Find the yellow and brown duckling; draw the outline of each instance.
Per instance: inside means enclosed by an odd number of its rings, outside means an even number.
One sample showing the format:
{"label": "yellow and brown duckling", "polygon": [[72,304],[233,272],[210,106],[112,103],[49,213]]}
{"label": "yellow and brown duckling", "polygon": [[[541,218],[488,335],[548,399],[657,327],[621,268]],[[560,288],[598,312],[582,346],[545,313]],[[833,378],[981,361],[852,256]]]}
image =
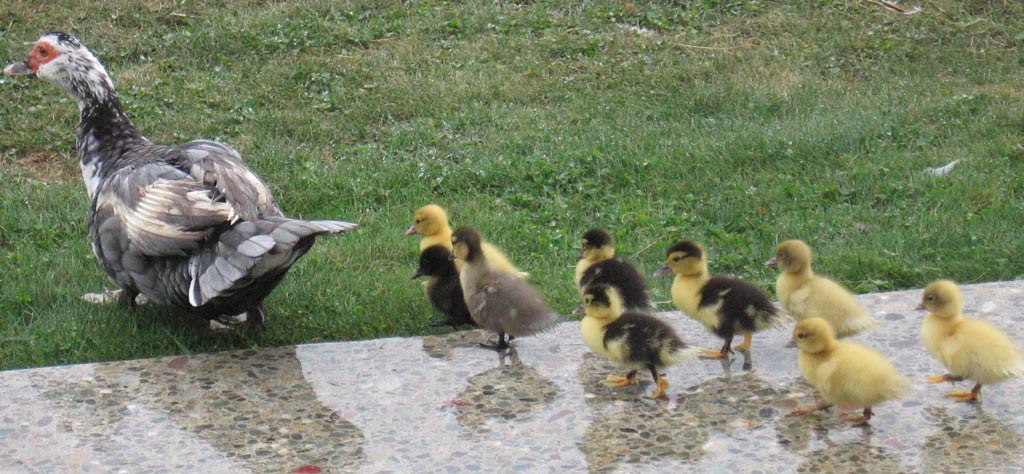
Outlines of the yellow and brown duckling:
{"label": "yellow and brown duckling", "polygon": [[851,292],[831,279],[815,274],[811,269],[812,251],[802,240],[787,240],[778,244],[775,255],[764,264],[771,268],[778,268],[782,270],[776,282],[776,293],[781,304],[792,317],[798,321],[812,317],[819,317],[829,323],[839,338],[850,336],[871,328],[874,323],[867,310],[862,306]]}
{"label": "yellow and brown duckling", "polygon": [[536,289],[521,278],[508,272],[495,269],[481,246],[482,238],[479,232],[470,227],[461,227],[452,234],[453,256],[464,263],[459,274],[461,285],[472,319],[480,326],[498,333],[498,342],[492,348],[503,351],[509,348],[507,336],[515,337],[528,336],[553,328],[560,320],[560,316],[550,308]]}
{"label": "yellow and brown duckling", "polygon": [[[575,269],[575,279],[578,289],[582,292],[583,288],[592,283],[602,283],[614,286],[619,292],[623,301],[623,307],[628,311],[652,311],[653,307],[651,303],[644,277],[634,266],[624,259],[615,257],[615,248],[613,239],[608,233],[600,229],[592,229],[583,234],[581,254]],[[578,312],[582,312],[582,308],[578,308]]]}
{"label": "yellow and brown duckling", "polygon": [[[428,204],[418,209],[414,212],[412,225],[403,233],[407,235],[422,235],[419,246],[421,252],[430,247],[437,245],[441,245],[452,251],[451,237],[452,233],[446,210],[435,204]],[[528,277],[528,273],[522,272],[514,266],[498,248],[489,242],[482,242],[481,245],[493,267],[497,270],[512,273],[522,278]],[[461,262],[456,262],[457,270],[461,270]]]}
{"label": "yellow and brown duckling", "polygon": [[452,260],[452,254],[447,247],[440,245],[434,245],[422,251],[419,258],[419,267],[411,278],[416,279],[424,276],[428,277],[425,289],[428,299],[434,308],[446,315],[446,319],[429,323],[430,326],[440,326],[449,325],[455,327],[468,324],[475,325],[471,317],[465,301],[458,273]]}
{"label": "yellow and brown duckling", "polygon": [[662,398],[669,383],[658,371],[663,368],[697,356],[700,349],[688,347],[668,324],[654,316],[642,311],[624,311],[622,298],[617,288],[609,284],[595,283],[585,287],[583,291],[583,303],[585,315],[580,325],[583,340],[592,351],[630,369],[626,377],[609,375],[603,383],[613,387],[624,387],[638,382],[638,370],[645,369],[650,372],[656,384],[656,389],[648,397],[653,398]]}
{"label": "yellow and brown duckling", "polygon": [[851,342],[837,341],[831,325],[821,318],[809,318],[798,322],[793,332],[794,341],[800,350],[798,365],[807,382],[819,390],[823,402],[817,406],[795,410],[789,416],[797,416],[828,408],[835,404],[844,403],[864,408],[861,415],[849,414],[843,420],[854,425],[866,423],[873,415],[872,407],[883,402],[899,398],[909,386],[909,381],[899,374],[881,353]]}
{"label": "yellow and brown duckling", "polygon": [[971,391],[955,390],[945,396],[962,403],[980,399],[982,385],[994,384],[1022,374],[1024,367],[1019,351],[1012,340],[1002,331],[985,321],[977,318],[964,318],[962,314],[963,297],[955,282],[947,280],[939,280],[928,285],[924,291],[922,302],[916,309],[928,311],[922,326],[922,339],[929,352],[948,369],[948,374],[929,377],[928,383],[955,382],[967,379],[977,382]]}
{"label": "yellow and brown duckling", "polygon": [[751,346],[752,335],[756,332],[783,324],[785,320],[784,316],[772,303],[764,291],[752,284],[741,279],[723,276],[710,276],[707,266],[707,254],[703,247],[694,241],[679,241],[666,250],[666,263],[654,276],[675,273],[671,291],[673,302],[682,312],[701,323],[725,342],[720,351],[705,351],[701,358],[722,359],[732,352],[731,339],[738,334],[744,336],[744,341],[734,349],[747,350]]}

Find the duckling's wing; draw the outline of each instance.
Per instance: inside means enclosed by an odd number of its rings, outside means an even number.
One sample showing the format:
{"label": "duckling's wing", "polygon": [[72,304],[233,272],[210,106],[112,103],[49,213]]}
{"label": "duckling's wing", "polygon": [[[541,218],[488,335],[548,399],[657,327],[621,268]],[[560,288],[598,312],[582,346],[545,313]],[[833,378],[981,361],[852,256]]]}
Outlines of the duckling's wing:
{"label": "duckling's wing", "polygon": [[502,331],[514,336],[528,336],[551,328],[558,322],[559,316],[547,306],[540,294],[530,285],[512,274],[499,271],[495,271],[478,280],[476,291],[472,292],[467,299],[467,304],[474,320],[483,327],[497,331]]}
{"label": "duckling's wing", "polygon": [[726,328],[731,325],[735,332],[753,332],[772,327],[779,326],[785,322],[785,317],[772,303],[764,291],[750,283],[739,279],[721,276],[711,278],[701,289],[700,296],[699,310],[720,306],[717,312],[720,320],[720,328]]}

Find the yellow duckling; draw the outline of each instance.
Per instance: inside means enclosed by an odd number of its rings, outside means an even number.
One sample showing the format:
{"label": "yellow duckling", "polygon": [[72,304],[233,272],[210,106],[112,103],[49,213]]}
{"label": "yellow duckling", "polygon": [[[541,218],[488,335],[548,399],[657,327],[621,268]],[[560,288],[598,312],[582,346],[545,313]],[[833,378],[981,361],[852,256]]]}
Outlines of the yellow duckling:
{"label": "yellow duckling", "polygon": [[630,369],[626,377],[609,375],[604,382],[607,386],[622,387],[637,383],[639,370],[647,368],[656,382],[656,390],[647,397],[658,399],[663,397],[669,382],[658,373],[660,369],[697,356],[700,350],[688,347],[678,336],[671,326],[656,317],[641,311],[624,312],[622,298],[615,286],[599,283],[587,285],[583,291],[583,303],[585,315],[580,325],[583,340],[592,351]]}
{"label": "yellow duckling", "polygon": [[710,330],[725,341],[720,351],[704,351],[701,358],[722,359],[732,352],[731,343],[734,335],[744,335],[744,341],[735,348],[742,351],[750,348],[753,332],[784,324],[785,318],[762,290],[751,283],[735,278],[720,276],[710,277],[707,266],[707,254],[703,247],[692,241],[681,241],[668,248],[666,264],[656,272],[655,276],[675,273],[671,291],[673,302],[682,312],[702,323]]}
{"label": "yellow duckling", "polygon": [[812,253],[810,248],[801,240],[787,240],[777,245],[775,256],[764,264],[771,268],[779,268],[783,270],[776,282],[776,293],[782,306],[798,321],[812,317],[822,318],[831,325],[837,337],[842,338],[856,334],[872,327],[874,323],[868,312],[847,289],[830,279],[815,274],[811,268]]}
{"label": "yellow duckling", "polygon": [[823,402],[817,406],[795,410],[789,416],[799,416],[815,411],[829,408],[834,404],[845,403],[864,408],[862,415],[849,414],[842,419],[851,424],[865,424],[873,415],[872,407],[883,402],[895,399],[901,396],[909,386],[907,379],[898,374],[886,358],[878,352],[851,342],[837,342],[832,327],[822,318],[809,318],[798,322],[793,332],[793,339],[800,350],[798,365],[805,379],[820,392]]}
{"label": "yellow duckling", "polygon": [[[441,245],[449,250],[453,249],[451,240],[452,232],[446,211],[438,205],[429,204],[416,210],[413,217],[413,223],[403,234],[408,235],[422,235],[419,245],[420,252],[436,245]],[[482,242],[482,247],[489,261],[494,269],[515,274],[525,279],[529,273],[519,271],[498,248],[488,242]],[[461,270],[461,262],[456,260],[457,270]]]}
{"label": "yellow duckling", "polygon": [[954,382],[966,379],[974,380],[976,384],[971,391],[955,390],[945,396],[962,403],[980,399],[982,385],[998,383],[1021,374],[1024,368],[1020,355],[1012,340],[1004,333],[987,322],[976,318],[963,318],[962,313],[962,293],[954,282],[947,280],[938,280],[928,285],[924,291],[922,303],[916,309],[929,311],[922,324],[922,339],[929,352],[948,369],[949,374],[929,377],[928,383]]}

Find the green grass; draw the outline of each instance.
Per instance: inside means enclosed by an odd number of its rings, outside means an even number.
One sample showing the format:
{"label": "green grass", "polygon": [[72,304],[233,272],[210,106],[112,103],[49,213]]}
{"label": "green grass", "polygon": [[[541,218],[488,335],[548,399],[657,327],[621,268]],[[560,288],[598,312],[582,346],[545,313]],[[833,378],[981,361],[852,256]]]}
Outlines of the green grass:
{"label": "green grass", "polygon": [[[509,254],[561,313],[577,304],[571,276],[580,234],[594,225],[613,231],[621,250],[649,273],[660,265],[665,247],[682,236],[702,241],[712,253],[712,271],[740,275],[770,289],[776,275],[761,266],[781,238],[805,238],[817,252],[816,268],[861,292],[920,287],[939,276],[974,282],[1024,277],[1024,103],[1020,81],[1024,63],[1024,7],[1019,2],[935,0],[914,16],[897,15],[868,2],[832,0],[624,2],[614,1],[433,2],[421,1],[214,2],[113,0],[105,2],[9,2],[0,7],[0,59],[21,60],[40,33],[58,28],[75,32],[105,62],[136,125],[156,143],[211,138],[233,144],[272,187],[289,216],[345,219],[362,224],[355,233],[321,240],[268,299],[269,323],[265,330],[211,335],[201,322],[161,308],[92,307],[79,301],[80,294],[112,287],[88,250],[86,223],[88,204],[73,155],[77,108],[59,89],[32,78],[0,78],[0,369],[274,345],[430,333],[424,324],[435,317],[418,284],[407,280],[416,266],[416,242],[401,235],[416,207],[433,201],[449,208],[455,225],[472,224]],[[962,159],[952,176],[937,180],[923,170]],[[668,279],[650,282],[656,299],[668,299]]]}

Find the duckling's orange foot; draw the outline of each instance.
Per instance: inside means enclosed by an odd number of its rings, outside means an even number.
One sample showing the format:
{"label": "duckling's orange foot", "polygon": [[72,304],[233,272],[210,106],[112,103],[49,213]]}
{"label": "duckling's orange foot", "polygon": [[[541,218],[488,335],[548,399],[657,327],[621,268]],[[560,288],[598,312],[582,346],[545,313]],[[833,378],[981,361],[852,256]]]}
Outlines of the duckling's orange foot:
{"label": "duckling's orange foot", "polygon": [[943,375],[929,376],[926,383],[935,384],[946,382],[955,383],[963,380],[963,377],[951,375],[952,374],[945,374]]}
{"label": "duckling's orange foot", "polygon": [[956,401],[957,402],[964,403],[976,401],[980,399],[980,393],[973,391],[959,390],[955,390],[945,394],[945,397]]}
{"label": "duckling's orange foot", "polygon": [[706,349],[702,349],[699,357],[703,359],[725,359],[729,355],[725,352]]}
{"label": "duckling's orange foot", "polygon": [[662,399],[667,400],[668,398],[665,393],[665,391],[670,385],[668,381],[664,377],[659,377],[656,390],[646,397],[653,399]]}
{"label": "duckling's orange foot", "polygon": [[750,348],[752,340],[752,335],[745,335],[742,343],[734,347],[735,350],[742,351],[746,351]]}
{"label": "duckling's orange foot", "polygon": [[638,382],[638,377],[634,372],[628,376],[624,377],[613,375],[608,375],[602,383],[607,386],[614,388],[620,388],[639,383]]}
{"label": "duckling's orange foot", "polygon": [[786,415],[788,417],[793,417],[804,416],[817,411],[826,410],[832,406],[825,403],[815,405],[800,407]]}
{"label": "duckling's orange foot", "polygon": [[805,416],[813,412],[817,411],[817,407],[813,406],[804,406],[806,407],[801,407],[788,413],[786,416],[789,417],[800,417]]}
{"label": "duckling's orange foot", "polygon": [[868,417],[860,414],[852,413],[848,413],[841,416],[840,418],[842,422],[851,426],[857,426],[866,425],[868,422]]}

